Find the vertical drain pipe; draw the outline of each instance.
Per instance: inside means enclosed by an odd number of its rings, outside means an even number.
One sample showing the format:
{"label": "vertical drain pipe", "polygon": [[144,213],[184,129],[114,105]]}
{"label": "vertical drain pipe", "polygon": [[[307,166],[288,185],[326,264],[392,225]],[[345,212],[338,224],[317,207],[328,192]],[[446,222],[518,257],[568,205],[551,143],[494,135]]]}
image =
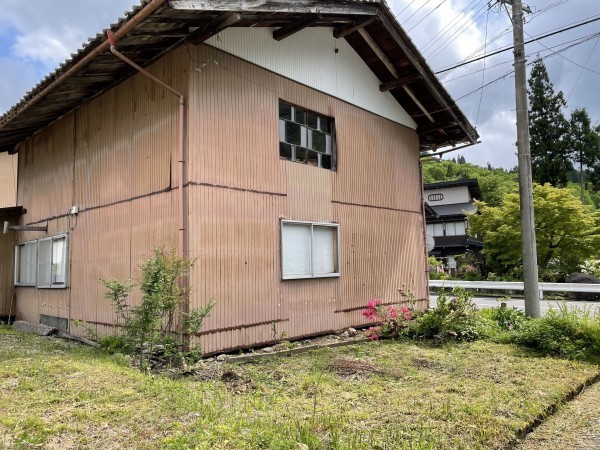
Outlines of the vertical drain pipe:
{"label": "vertical drain pipe", "polygon": [[178,253],[181,258],[188,258],[187,245],[187,231],[185,227],[184,216],[184,206],[185,202],[184,189],[184,111],[185,99],[183,95],[168,85],[151,74],[143,68],[116,50],[117,39],[113,32],[108,29],[107,34],[110,45],[110,50],[113,54],[145,76],[160,85],[179,98],[178,136],[178,163],[179,167],[178,194],[178,226],[179,230],[178,237]]}

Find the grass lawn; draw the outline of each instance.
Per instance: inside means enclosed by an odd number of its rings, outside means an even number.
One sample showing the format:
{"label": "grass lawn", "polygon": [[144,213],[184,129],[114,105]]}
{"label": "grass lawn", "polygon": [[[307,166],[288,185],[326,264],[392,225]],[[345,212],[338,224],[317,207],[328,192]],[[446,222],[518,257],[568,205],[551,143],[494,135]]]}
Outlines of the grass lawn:
{"label": "grass lawn", "polygon": [[206,381],[190,378],[171,380],[161,376],[149,376],[129,367],[124,357],[110,356],[89,348],[51,338],[41,338],[0,327],[0,448],[171,448],[375,449],[413,449],[504,448],[514,439],[515,433],[529,423],[549,405],[559,400],[571,389],[600,370],[594,365],[557,359],[536,357],[533,353],[514,347],[483,342],[441,347],[399,342],[376,342],[323,350],[291,357],[265,359],[241,365],[225,365],[220,369],[231,371],[224,378]]}

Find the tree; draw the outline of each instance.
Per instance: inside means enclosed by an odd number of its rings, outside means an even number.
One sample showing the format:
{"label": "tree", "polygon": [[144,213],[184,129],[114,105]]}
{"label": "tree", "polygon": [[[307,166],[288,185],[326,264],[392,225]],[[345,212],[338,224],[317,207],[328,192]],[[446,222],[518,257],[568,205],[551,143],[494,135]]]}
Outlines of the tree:
{"label": "tree", "polygon": [[600,168],[600,138],[597,133],[592,127],[590,118],[585,108],[576,109],[571,113],[569,134],[568,137],[569,150],[573,159],[577,164],[579,169],[579,179],[582,203],[584,202],[584,194],[586,174],[590,176],[597,189],[600,179],[596,173]]}
{"label": "tree", "polygon": [[[590,206],[581,204],[571,190],[552,187],[548,184],[542,185],[534,184],[534,194],[535,223],[537,242],[538,264],[541,279],[552,281],[564,278],[568,273],[575,272],[585,260],[597,257],[600,252],[600,214]],[[496,273],[521,278],[522,273],[521,233],[518,192],[504,195],[501,207],[491,207],[482,202],[478,202],[479,213],[469,216],[470,232],[483,238],[486,261],[489,267]]]}
{"label": "tree", "polygon": [[573,169],[569,155],[569,151],[566,139],[568,133],[569,125],[562,112],[562,108],[566,106],[562,90],[555,94],[543,61],[538,57],[535,61],[528,81],[529,87],[529,123],[532,170],[533,180],[541,184],[549,183],[555,186],[566,186],[569,172]]}

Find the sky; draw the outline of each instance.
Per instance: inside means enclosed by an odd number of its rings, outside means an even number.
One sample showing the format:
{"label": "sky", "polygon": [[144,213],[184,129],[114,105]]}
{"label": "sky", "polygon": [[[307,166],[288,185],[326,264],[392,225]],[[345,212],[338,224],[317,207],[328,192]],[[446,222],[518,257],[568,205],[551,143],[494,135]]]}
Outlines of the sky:
{"label": "sky", "polygon": [[[0,114],[9,109],[42,79],[97,33],[116,21],[135,4],[134,0],[0,0]],[[490,6],[488,0],[388,0],[391,9],[435,72],[512,44],[512,30],[508,11],[499,5]],[[481,144],[448,154],[448,159],[462,154],[468,162],[510,169],[517,165],[514,86],[511,50],[437,75],[480,134]],[[527,60],[530,64],[538,54],[543,58],[556,92],[562,91],[567,100],[566,117],[575,108],[586,108],[594,124],[600,122],[600,20],[526,45]],[[596,0],[530,0],[527,4],[533,12],[526,14],[525,39],[531,39],[591,19],[600,18],[600,2]]]}

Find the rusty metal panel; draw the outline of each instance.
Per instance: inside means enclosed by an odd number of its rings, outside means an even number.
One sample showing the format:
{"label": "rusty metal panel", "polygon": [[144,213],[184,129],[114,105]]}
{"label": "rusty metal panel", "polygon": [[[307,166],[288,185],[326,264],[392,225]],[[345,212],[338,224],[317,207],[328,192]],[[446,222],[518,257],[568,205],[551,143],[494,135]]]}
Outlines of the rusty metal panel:
{"label": "rusty metal panel", "polygon": [[419,154],[418,153],[418,137],[414,131],[389,121],[364,112],[342,103],[335,116],[336,133],[338,148],[338,176],[333,187],[333,197],[336,201],[413,211],[421,211]]}
{"label": "rusty metal panel", "polygon": [[[71,289],[72,293],[71,320],[84,320],[93,325],[99,325],[98,333],[111,332],[112,328],[100,325],[116,323],[116,317],[111,302],[105,298],[105,290],[99,279],[115,278],[122,280],[130,279],[140,280],[140,266],[151,254],[153,248],[162,246],[168,248],[175,245],[177,237],[176,210],[176,191],[171,191],[84,212],[80,215],[77,226],[72,233]],[[139,289],[135,288],[129,300],[131,305],[139,305],[140,297]]]}
{"label": "rusty metal panel", "polygon": [[334,220],[332,209],[332,180],[335,176],[334,172],[305,165],[285,162],[284,167],[286,172],[288,209],[288,214],[286,218],[297,220],[307,221],[330,222]]}
{"label": "rusty metal panel", "polygon": [[335,211],[340,223],[342,253],[341,300],[337,305],[338,315],[343,318],[343,327],[355,323],[357,318],[361,319],[358,323],[362,323],[362,317],[355,315],[356,311],[360,312],[370,298],[381,297],[387,303],[402,303],[406,301],[403,292],[410,292],[418,299],[426,299],[427,295],[422,226],[422,217],[419,213],[403,212],[350,205],[335,205]]}
{"label": "rusty metal panel", "polygon": [[[95,207],[166,190],[177,184],[172,167],[176,166],[178,98],[141,74],[137,74],[82,106],[76,113],[75,192],[75,202],[85,208]],[[182,57],[183,49],[170,54],[151,65],[147,70],[184,91],[189,61]]]}
{"label": "rusty metal panel", "polygon": [[[279,257],[279,213],[284,207],[285,198],[280,195],[267,194],[214,187],[191,185],[190,190],[190,256],[197,260],[189,281],[192,289],[191,307],[199,307],[214,299],[216,306],[201,331],[212,331],[233,328],[236,333],[212,333],[202,336],[203,348],[208,351],[226,347],[249,346],[267,339],[271,323],[283,319],[285,315],[279,292],[280,278]],[[235,334],[241,341],[227,341]],[[257,327],[263,329],[260,336],[255,335]]]}
{"label": "rusty metal panel", "polygon": [[278,95],[273,93],[279,77],[217,50],[204,46],[190,46],[189,50],[197,67],[204,61],[216,60],[220,65],[208,64],[201,71],[193,70],[190,77],[189,114],[189,153],[188,176],[190,181],[198,181],[206,184],[260,191],[284,193],[285,189],[285,176],[282,170],[277,152],[273,153],[278,144],[278,129],[276,125],[278,114]]}
{"label": "rusty metal panel", "polygon": [[[14,288],[13,290],[14,268],[14,236],[12,232],[8,234],[0,234],[0,255],[3,255],[0,259],[0,317],[2,317],[15,315],[15,308],[13,300]],[[7,218],[0,216],[0,223]]]}
{"label": "rusty metal panel", "polygon": [[20,148],[19,155],[18,204],[24,206],[27,210],[27,214],[23,218],[25,223],[42,221],[65,214],[71,205],[71,199],[73,172],[72,160],[73,150],[73,114],[69,114],[31,138]]}
{"label": "rusty metal panel", "polygon": [[[426,282],[417,134],[410,129],[211,48],[200,46],[192,49],[196,62],[218,60],[219,66],[208,65],[191,75],[190,131],[189,142],[190,164],[190,251],[199,262],[192,274],[192,306],[198,306],[213,298],[218,304],[201,332],[199,340],[206,352],[250,346],[279,339],[282,333],[291,338],[304,336],[364,323],[361,310],[371,296],[382,296],[389,302],[405,302],[398,289],[409,289],[419,298],[426,298]],[[320,222],[338,222],[341,230],[341,277],[281,281],[280,218]],[[338,151],[338,168],[335,172],[281,160],[278,151],[278,103],[279,99],[328,115],[335,120]]]}
{"label": "rusty metal panel", "polygon": [[18,157],[17,155],[10,155],[7,153],[0,153],[0,208],[14,206],[16,206],[17,167]]}

